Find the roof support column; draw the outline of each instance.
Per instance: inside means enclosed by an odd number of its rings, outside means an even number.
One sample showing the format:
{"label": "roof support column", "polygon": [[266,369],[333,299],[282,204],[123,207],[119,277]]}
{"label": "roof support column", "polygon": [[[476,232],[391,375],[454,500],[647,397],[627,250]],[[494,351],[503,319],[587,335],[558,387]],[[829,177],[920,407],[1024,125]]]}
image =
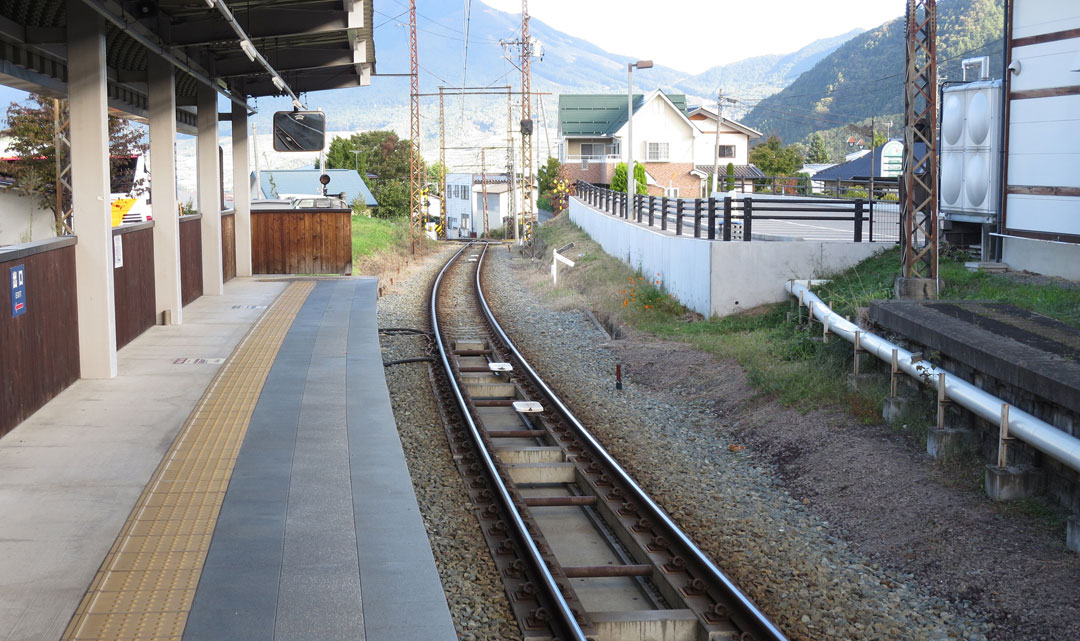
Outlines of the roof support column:
{"label": "roof support column", "polygon": [[203,295],[221,295],[223,291],[223,270],[221,228],[220,165],[218,141],[218,122],[217,93],[210,87],[200,83],[197,88],[197,149],[196,154],[197,172],[198,209],[201,214],[201,240],[203,267]]}
{"label": "roof support column", "polygon": [[150,162],[152,214],[155,222],[154,239],[156,309],[159,315],[165,312],[166,322],[175,325],[182,324],[182,309],[178,207],[176,189],[175,145],[177,121],[176,116],[174,67],[170,62],[148,53],[150,154]]}
{"label": "roof support column", "polygon": [[233,187],[235,219],[235,251],[237,276],[252,276],[252,271],[250,203],[250,179],[248,161],[248,114],[246,108],[233,103],[231,120],[232,130]]}
{"label": "roof support column", "polygon": [[76,248],[76,270],[81,377],[94,379],[114,378],[117,374],[115,327],[113,256],[110,192],[108,119],[104,27],[101,17],[79,0],[67,0],[67,24],[71,150],[74,231],[78,237]]}

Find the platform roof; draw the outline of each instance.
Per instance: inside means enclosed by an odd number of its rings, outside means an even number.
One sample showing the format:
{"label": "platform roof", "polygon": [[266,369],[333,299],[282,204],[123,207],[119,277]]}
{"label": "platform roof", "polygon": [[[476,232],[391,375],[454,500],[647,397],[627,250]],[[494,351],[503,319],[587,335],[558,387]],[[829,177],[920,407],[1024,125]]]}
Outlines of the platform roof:
{"label": "platform roof", "polygon": [[[137,116],[146,115],[147,72],[150,56],[163,56],[177,67],[176,92],[178,105],[194,105],[197,85],[204,82],[238,103],[250,97],[283,95],[262,63],[249,60],[231,23],[216,6],[210,9],[206,0],[143,0],[135,3],[112,0],[81,0],[105,18],[110,107]],[[375,66],[372,0],[215,0],[225,5],[258,51],[295,93],[367,85]],[[67,94],[66,8],[69,0],[7,0],[0,3],[0,77],[0,83],[33,92],[62,97]],[[179,113],[181,124],[195,125],[193,111],[188,118]]]}

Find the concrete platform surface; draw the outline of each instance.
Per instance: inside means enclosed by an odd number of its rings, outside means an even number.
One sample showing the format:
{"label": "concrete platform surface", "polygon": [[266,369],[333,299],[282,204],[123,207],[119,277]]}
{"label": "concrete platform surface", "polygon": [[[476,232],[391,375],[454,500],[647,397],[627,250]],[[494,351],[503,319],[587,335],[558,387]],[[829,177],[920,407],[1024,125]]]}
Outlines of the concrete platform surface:
{"label": "concrete platform surface", "polygon": [[[176,597],[191,604],[189,612],[147,612],[143,621],[177,620],[179,626],[143,637],[183,639],[456,639],[397,434],[383,372],[375,311],[375,279],[320,280],[299,308],[269,369],[232,467],[194,595]],[[102,575],[126,522],[166,453],[216,373],[249,328],[287,287],[285,282],[238,279],[227,284],[224,297],[203,297],[186,307],[183,327],[154,327],[120,352],[120,376],[110,381],[79,381],[0,441],[0,641],[59,639],[85,594]]]}
{"label": "concrete platform surface", "polygon": [[153,327],[119,351],[119,376],[110,380],[79,380],[0,440],[0,638],[4,641],[58,640],[152,473],[213,377],[252,324],[285,287],[287,283],[235,279],[226,284],[224,296],[199,298],[184,308],[184,325]]}

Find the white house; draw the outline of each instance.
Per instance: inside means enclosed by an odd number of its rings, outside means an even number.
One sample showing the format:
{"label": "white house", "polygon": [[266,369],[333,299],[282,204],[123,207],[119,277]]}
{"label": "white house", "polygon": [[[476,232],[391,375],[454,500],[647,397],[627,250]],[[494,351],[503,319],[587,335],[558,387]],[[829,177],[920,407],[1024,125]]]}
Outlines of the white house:
{"label": "white house", "polygon": [[[693,198],[701,196],[713,166],[713,152],[716,140],[716,114],[704,108],[687,109],[685,96],[655,91],[633,97],[633,159],[645,167],[649,194]],[[628,133],[627,96],[618,94],[564,94],[560,96],[558,129],[560,161],[569,167],[573,178],[599,185],[610,185],[615,165],[625,161],[624,143]],[[760,133],[729,119],[723,119],[720,128],[722,164],[725,170],[728,162],[735,163],[738,177],[759,177],[761,172],[747,164],[749,141],[761,137]]]}
{"label": "white house", "polygon": [[[447,238],[481,237],[484,232],[484,203],[483,196],[486,190],[487,198],[487,219],[489,232],[507,225],[511,212],[522,212],[522,195],[520,189],[511,190],[506,174],[491,173],[487,174],[473,173],[448,173],[446,177]],[[511,198],[513,198],[513,208],[511,208]],[[484,181],[485,177],[487,182],[485,190]]]}

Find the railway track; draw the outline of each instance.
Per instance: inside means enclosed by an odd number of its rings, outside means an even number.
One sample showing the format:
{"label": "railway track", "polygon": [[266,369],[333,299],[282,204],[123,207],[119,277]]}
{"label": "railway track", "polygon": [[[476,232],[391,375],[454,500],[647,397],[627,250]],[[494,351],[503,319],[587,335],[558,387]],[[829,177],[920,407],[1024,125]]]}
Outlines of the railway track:
{"label": "railway track", "polygon": [[525,639],[617,641],[647,639],[663,641],[780,641],[786,638],[648,496],[611,457],[529,365],[502,330],[486,302],[481,287],[487,244],[470,244],[458,251],[439,273],[432,288],[430,310],[437,351],[433,385],[438,395],[448,439]]}

